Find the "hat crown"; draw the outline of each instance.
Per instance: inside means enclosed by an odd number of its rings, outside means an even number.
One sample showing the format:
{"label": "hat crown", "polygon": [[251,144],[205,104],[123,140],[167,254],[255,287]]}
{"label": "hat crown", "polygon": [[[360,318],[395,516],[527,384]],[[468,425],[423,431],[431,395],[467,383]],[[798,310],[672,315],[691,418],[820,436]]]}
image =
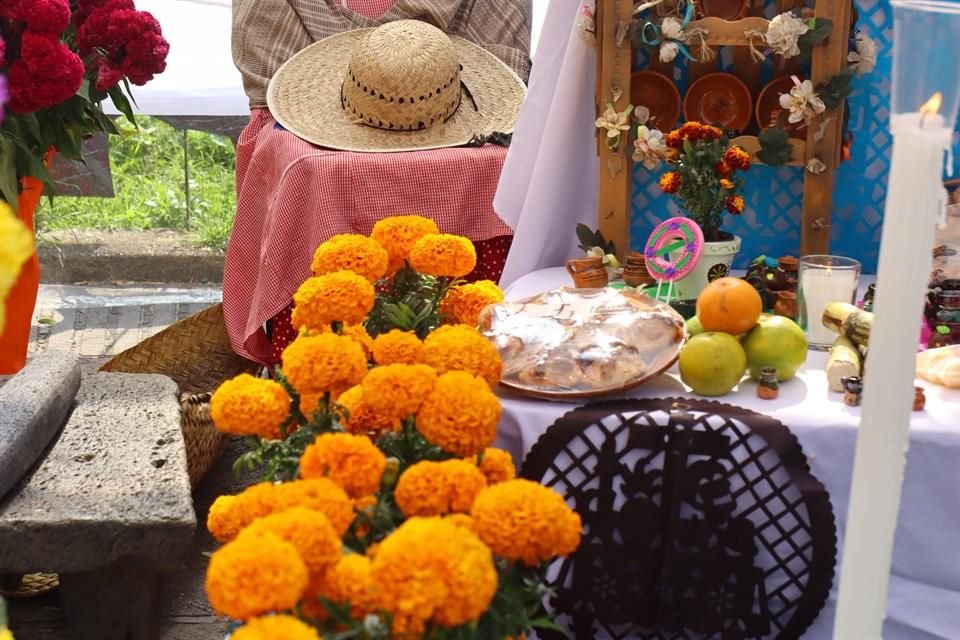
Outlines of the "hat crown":
{"label": "hat crown", "polygon": [[456,111],[460,103],[460,65],[456,48],[445,33],[432,25],[417,20],[402,20],[388,23],[369,32],[357,45],[351,57],[342,88],[342,107],[358,121],[370,126],[392,130],[412,130],[425,129],[444,121]]}

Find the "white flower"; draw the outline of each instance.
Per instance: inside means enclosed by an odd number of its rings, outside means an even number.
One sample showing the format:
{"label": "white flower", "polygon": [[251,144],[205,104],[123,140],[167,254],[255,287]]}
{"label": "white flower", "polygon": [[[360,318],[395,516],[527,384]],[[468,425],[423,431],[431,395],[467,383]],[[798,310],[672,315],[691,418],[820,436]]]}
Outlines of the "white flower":
{"label": "white flower", "polygon": [[872,71],[876,65],[878,48],[876,42],[871,38],[862,32],[858,32],[855,37],[856,47],[856,51],[849,53],[847,59],[854,68],[856,75],[864,75]]}
{"label": "white flower", "polygon": [[780,105],[784,109],[789,110],[788,123],[795,124],[803,121],[806,125],[810,124],[814,116],[825,111],[825,106],[823,102],[815,91],[812,83],[809,79],[802,82],[795,76],[791,76],[795,86],[786,94],[781,94],[779,99]]}
{"label": "white flower", "polygon": [[672,62],[676,57],[679,52],[679,47],[678,42],[683,42],[685,37],[682,23],[678,18],[672,17],[665,17],[661,23],[660,27],[662,39],[659,51],[659,58],[661,62]]}
{"label": "white flower", "polygon": [[614,254],[605,254],[603,248],[598,246],[596,246],[591,248],[586,252],[588,257],[601,258],[603,266],[613,269],[621,268],[618,260]]}
{"label": "white flower", "polygon": [[637,137],[634,143],[635,148],[633,155],[633,161],[642,163],[645,168],[649,170],[655,169],[660,163],[665,156],[667,148],[662,132],[656,129],[651,129],[644,125],[640,125],[637,130]]}
{"label": "white flower", "polygon": [[642,105],[635,107],[633,114],[634,119],[638,124],[642,125],[646,124],[650,117],[650,111],[648,107]]}
{"label": "white flower", "polygon": [[776,16],[770,21],[765,37],[768,46],[776,53],[786,58],[793,57],[800,54],[798,43],[799,37],[809,31],[809,27],[806,21],[801,18],[794,16],[790,11]]}
{"label": "white flower", "polygon": [[684,35],[682,22],[677,17],[665,17],[661,24],[661,32],[664,39],[669,40],[675,40],[682,41]]}
{"label": "white flower", "polygon": [[659,56],[660,61],[665,63],[672,62],[676,57],[679,52],[679,46],[675,43],[671,41],[665,41],[660,45]]}
{"label": "white flower", "polygon": [[621,133],[630,129],[629,116],[629,109],[622,112],[617,112],[612,105],[609,104],[603,115],[595,120],[595,124],[597,128],[602,128],[607,130],[608,143],[619,143]]}

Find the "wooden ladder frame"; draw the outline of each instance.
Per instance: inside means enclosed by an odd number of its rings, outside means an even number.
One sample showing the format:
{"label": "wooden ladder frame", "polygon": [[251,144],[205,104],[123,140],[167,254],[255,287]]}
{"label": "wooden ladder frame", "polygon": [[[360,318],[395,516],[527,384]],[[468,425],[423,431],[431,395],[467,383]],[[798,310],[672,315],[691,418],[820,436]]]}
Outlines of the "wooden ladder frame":
{"label": "wooden ladder frame", "polygon": [[[825,113],[829,119],[824,126],[822,118],[808,128],[806,140],[791,139],[792,155],[788,164],[804,167],[804,181],[801,230],[800,255],[829,254],[831,220],[836,171],[841,159],[844,113],[842,104],[836,109]],[[622,111],[630,101],[631,76],[633,72],[633,50],[626,30],[632,18],[633,0],[597,0],[596,15],[597,84],[596,89],[596,114],[602,114],[615,95],[621,97],[615,103],[616,111]],[[616,242],[618,257],[623,258],[629,253],[632,173],[631,148],[626,135],[616,150],[608,149],[604,143],[605,130],[598,129],[599,181],[598,227],[605,237]],[[815,17],[831,19],[831,32],[826,42],[815,46],[812,54],[810,78],[814,85],[828,80],[845,67],[851,16],[851,0],[815,0]],[[692,22],[688,28],[700,27],[707,30],[706,42],[712,46],[734,46],[734,66],[736,74],[755,92],[759,83],[760,65],[751,59],[748,39],[743,33],[748,30],[766,31],[769,21],[755,16],[731,22],[716,18],[706,18]],[[730,142],[742,147],[754,156],[760,148],[757,136],[739,136]],[[716,62],[691,62],[689,70],[692,79],[715,70]],[[671,78],[674,62],[662,63],[653,59],[648,68],[663,72]],[[817,157],[826,169],[816,175],[806,169],[807,163]],[[777,0],[777,13],[788,10],[793,4],[788,0]],[[756,12],[762,11],[763,0],[753,0]],[[798,65],[787,60],[785,73]]]}

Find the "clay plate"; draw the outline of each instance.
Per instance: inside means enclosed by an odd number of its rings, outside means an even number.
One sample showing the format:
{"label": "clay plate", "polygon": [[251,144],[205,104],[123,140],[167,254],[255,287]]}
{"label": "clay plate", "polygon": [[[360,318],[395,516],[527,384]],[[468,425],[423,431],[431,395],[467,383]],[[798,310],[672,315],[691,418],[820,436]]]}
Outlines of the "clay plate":
{"label": "clay plate", "polygon": [[729,21],[733,21],[738,20],[746,14],[748,7],[748,2],[745,0],[699,0],[698,7],[703,17],[714,17]]}
{"label": "clay plate", "polygon": [[686,335],[684,320],[674,309],[643,294],[610,288],[594,289],[574,289],[565,287],[548,291],[525,300],[505,302],[486,307],[480,315],[479,324],[480,331],[498,347],[504,366],[500,384],[524,396],[553,400],[589,399],[625,392],[659,376],[676,362]]}
{"label": "clay plate", "polygon": [[[780,94],[788,93],[794,84],[790,76],[780,76],[764,86],[758,97],[754,116],[761,131],[770,128],[770,123],[781,109],[779,101]],[[802,122],[795,124],[789,124],[784,116],[782,125],[792,138],[806,138],[806,125]],[[803,81],[802,77],[798,76]]]}
{"label": "clay plate", "polygon": [[749,125],[753,112],[752,96],[746,85],[734,75],[725,73],[712,73],[703,76],[692,83],[688,89],[684,101],[684,111],[687,121],[693,120],[725,129],[742,131]]}
{"label": "clay plate", "polygon": [[646,106],[650,111],[650,121],[649,125],[665,133],[673,129],[679,118],[681,110],[681,99],[679,91],[673,81],[663,74],[648,70],[633,72],[631,79],[631,104],[638,106]]}

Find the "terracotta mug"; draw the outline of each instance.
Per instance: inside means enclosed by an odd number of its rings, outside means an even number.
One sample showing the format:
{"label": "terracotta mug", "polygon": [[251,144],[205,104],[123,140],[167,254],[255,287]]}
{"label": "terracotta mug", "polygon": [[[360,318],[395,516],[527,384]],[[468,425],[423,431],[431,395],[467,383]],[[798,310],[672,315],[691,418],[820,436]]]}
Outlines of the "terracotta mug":
{"label": "terracotta mug", "polygon": [[649,273],[646,266],[646,260],[641,254],[634,252],[628,256],[623,271],[623,280],[628,286],[635,287],[640,287],[652,284],[656,281]]}
{"label": "terracotta mug", "polygon": [[792,320],[796,320],[798,316],[797,294],[791,291],[779,291],[777,294],[777,300],[774,306],[774,314],[786,317]]}
{"label": "terracotta mug", "polygon": [[585,257],[587,258],[574,259],[568,260],[566,267],[568,272],[572,278],[576,288],[600,288],[604,287],[608,284],[609,278],[606,268],[603,265],[602,258],[598,257]]}

